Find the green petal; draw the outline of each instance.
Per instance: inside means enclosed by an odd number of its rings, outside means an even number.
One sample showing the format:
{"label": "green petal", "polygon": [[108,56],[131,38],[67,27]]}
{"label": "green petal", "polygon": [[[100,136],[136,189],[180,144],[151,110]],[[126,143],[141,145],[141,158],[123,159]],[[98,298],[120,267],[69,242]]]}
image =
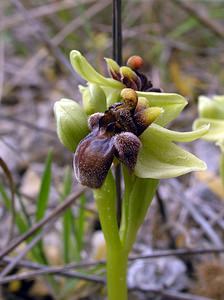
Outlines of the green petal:
{"label": "green petal", "polygon": [[79,85],[79,90],[82,94],[83,107],[88,116],[97,112],[104,112],[106,109],[106,97],[103,91],[100,86],[96,84],[88,83],[88,86],[84,87],[86,86]]}
{"label": "green petal", "polygon": [[120,102],[121,101],[121,97],[120,95],[122,88],[117,89],[109,87],[110,86],[101,86],[101,87],[103,90],[106,96],[107,106],[108,107],[117,102]]}
{"label": "green petal", "polygon": [[205,135],[204,134],[203,139],[208,140],[206,141],[216,142],[219,140],[224,139],[224,120],[218,120],[206,118],[199,118],[194,122],[193,127],[194,128],[196,129],[204,125],[209,123],[210,124],[210,128],[209,132]]}
{"label": "green petal", "polygon": [[73,67],[80,76],[89,82],[105,86],[108,86],[116,88],[122,88],[123,84],[111,78],[107,78],[103,76],[94,69],[80,52],[75,50],[72,50],[70,54],[70,60]]}
{"label": "green petal", "polygon": [[200,96],[199,98],[199,102],[198,106],[200,117],[204,118],[219,119],[224,119],[224,97],[222,96],[215,96],[211,99],[205,96]]}
{"label": "green petal", "polygon": [[137,92],[138,96],[144,97],[148,99],[150,103],[150,106],[158,106],[163,108],[164,109],[164,113],[157,119],[156,123],[163,126],[167,124],[176,118],[187,104],[187,102],[185,98],[180,95],[172,93],[161,93],[141,92]]}
{"label": "green petal", "polygon": [[57,129],[57,133],[60,140],[63,145],[71,151],[74,152],[77,146],[81,139],[82,139],[88,134],[87,117],[82,107],[74,101],[69,99],[62,99],[56,102],[54,106],[54,112],[56,120]]}
{"label": "green petal", "polygon": [[171,142],[171,140],[167,138],[165,133],[155,134],[155,128],[150,128],[141,135],[142,147],[139,153],[137,163],[135,168],[135,172],[136,176],[143,178],[153,178],[155,179],[170,178],[178,176],[194,171],[205,170],[206,168],[206,164],[195,156],[187,151],[183,149]]}
{"label": "green petal", "polygon": [[169,141],[180,142],[190,142],[202,137],[203,136],[207,133],[209,132],[210,125],[207,123],[206,123],[199,127],[195,130],[190,132],[178,132],[170,130],[153,123],[150,126],[145,132],[149,129],[152,135],[153,133],[155,137],[156,135],[160,140],[161,136],[165,139]]}

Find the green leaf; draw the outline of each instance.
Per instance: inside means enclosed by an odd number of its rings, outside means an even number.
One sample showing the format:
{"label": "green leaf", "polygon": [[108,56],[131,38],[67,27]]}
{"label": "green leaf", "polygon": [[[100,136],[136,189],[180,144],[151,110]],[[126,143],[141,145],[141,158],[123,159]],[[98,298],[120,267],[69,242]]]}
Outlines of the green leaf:
{"label": "green leaf", "polygon": [[[26,220],[20,212],[16,211],[15,214],[15,223],[18,229],[18,230],[21,234],[28,230],[29,226]],[[1,183],[0,184],[0,194],[2,197],[2,199],[7,210],[10,211],[11,211],[11,201],[7,194],[6,190],[5,189]]]}
{"label": "green leaf", "polygon": [[121,83],[111,78],[107,78],[103,76],[94,69],[80,52],[76,50],[72,50],[70,54],[70,60],[73,67],[78,74],[87,81],[92,83],[97,84],[104,86],[108,86],[120,89],[125,86]]}
{"label": "green leaf", "polygon": [[134,242],[135,242],[137,233],[140,227],[143,222],[158,185],[159,181],[155,179],[147,179],[139,178],[135,176],[130,174],[125,167],[124,167],[125,193],[123,201],[122,214],[122,220],[120,230],[120,235],[123,247],[129,252],[131,249]]}
{"label": "green leaf", "polygon": [[[36,222],[37,222],[42,219],[45,215],[47,209],[49,198],[50,189],[51,183],[51,171],[52,157],[52,153],[53,152],[49,151],[47,158],[45,162],[45,168],[41,179],[41,183],[40,188],[37,199],[36,210],[35,218]],[[36,257],[37,261],[41,263],[48,264],[48,261],[46,257],[44,252],[42,240],[41,241],[37,243],[36,247],[33,248],[32,252],[35,257]]]}
{"label": "green leaf", "polygon": [[[73,217],[71,209],[69,208],[64,212],[63,217],[63,231],[62,235],[63,243],[63,250],[64,260],[65,264],[70,262],[72,247],[72,233]],[[63,189],[61,197],[61,201],[65,201],[63,200],[71,193],[72,187],[72,174],[70,168],[66,168],[65,175],[64,173]]]}
{"label": "green leaf", "polygon": [[37,199],[36,210],[36,221],[38,221],[44,217],[48,204],[49,196],[51,181],[51,168],[52,158],[52,154],[53,153],[49,152],[47,158],[45,162],[45,167],[44,172],[42,176],[40,189],[39,192]]}
{"label": "green leaf", "polygon": [[85,208],[86,198],[84,194],[80,197],[80,207],[79,207],[77,215],[75,219],[75,233],[76,243],[78,258],[80,261],[81,257],[81,252],[83,248],[84,240],[84,236],[85,218]]}
{"label": "green leaf", "polygon": [[141,92],[137,92],[138,96],[140,97],[144,97],[149,100],[149,101],[150,106],[162,107],[164,110],[163,114],[156,120],[156,123],[162,126],[164,126],[176,118],[187,104],[187,102],[185,98],[180,95],[172,93],[161,93]]}
{"label": "green leaf", "polygon": [[[152,178],[156,179],[169,178],[176,177],[187,173],[193,171],[206,170],[206,164],[192,154],[176,145],[167,137],[167,133],[157,132],[155,135],[155,126],[151,129],[150,127],[142,134],[140,138],[142,142],[142,147],[139,152],[137,163],[135,168],[135,172],[136,176],[143,178]],[[180,141],[180,135],[175,139]],[[204,133],[203,129],[201,133]],[[172,137],[173,140],[176,137]]]}
{"label": "green leaf", "polygon": [[74,152],[80,140],[84,138],[89,132],[87,124],[87,116],[82,107],[74,101],[69,99],[62,99],[56,102],[54,106],[54,110],[56,121],[57,129],[57,133],[60,140],[63,145],[71,151]]}
{"label": "green leaf", "polygon": [[199,118],[194,122],[193,127],[195,129],[197,129],[202,126],[206,124],[210,124],[210,129],[208,133],[203,136],[203,139],[208,141],[215,142],[224,139],[224,120],[218,120],[206,118]]}

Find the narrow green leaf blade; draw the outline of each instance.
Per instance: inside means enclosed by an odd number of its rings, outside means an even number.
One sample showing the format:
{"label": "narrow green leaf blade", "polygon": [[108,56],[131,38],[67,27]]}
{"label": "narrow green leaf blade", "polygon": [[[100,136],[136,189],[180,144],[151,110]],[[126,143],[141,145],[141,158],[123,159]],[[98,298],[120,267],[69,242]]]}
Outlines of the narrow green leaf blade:
{"label": "narrow green leaf blade", "polygon": [[44,217],[48,204],[50,190],[51,182],[51,172],[52,156],[52,152],[50,151],[45,162],[45,167],[43,175],[42,174],[41,184],[38,196],[37,199],[36,214],[35,218],[37,222],[38,221]]}
{"label": "narrow green leaf blade", "polygon": [[[29,225],[26,221],[26,220],[22,215],[20,212],[16,211],[15,214],[15,222],[19,232],[22,233],[23,233],[28,230],[29,226]],[[11,201],[7,194],[7,193],[5,189],[1,183],[0,184],[0,194],[4,203],[5,206],[8,211],[11,211]]]}
{"label": "narrow green leaf blade", "polygon": [[[63,225],[62,237],[63,243],[63,248],[64,262],[68,264],[71,258],[72,244],[72,228],[73,218],[71,209],[67,209],[63,215],[63,221],[62,219]],[[72,187],[72,174],[70,168],[66,168],[64,178],[63,185],[63,189],[61,197],[61,201],[65,201],[63,200],[71,193]]]}

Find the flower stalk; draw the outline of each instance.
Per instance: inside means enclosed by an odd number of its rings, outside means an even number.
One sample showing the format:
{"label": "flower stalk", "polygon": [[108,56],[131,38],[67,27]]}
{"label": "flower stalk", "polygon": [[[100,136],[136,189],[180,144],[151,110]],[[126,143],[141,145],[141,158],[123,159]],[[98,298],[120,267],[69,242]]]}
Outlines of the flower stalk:
{"label": "flower stalk", "polygon": [[116,200],[116,189],[115,182],[113,176],[110,171],[102,187],[94,190],[94,195],[96,202],[97,207],[100,221],[104,235],[107,247],[107,291],[109,300],[127,300],[127,285],[126,281],[127,263],[128,255],[121,243],[119,235],[119,231],[117,223]]}

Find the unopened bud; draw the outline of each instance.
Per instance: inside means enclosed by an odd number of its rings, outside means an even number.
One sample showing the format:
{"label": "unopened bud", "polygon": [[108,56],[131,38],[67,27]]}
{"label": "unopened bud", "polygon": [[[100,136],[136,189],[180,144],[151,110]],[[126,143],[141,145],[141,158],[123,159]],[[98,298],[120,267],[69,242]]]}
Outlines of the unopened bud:
{"label": "unopened bud", "polygon": [[131,109],[135,108],[137,104],[138,100],[138,98],[137,94],[134,89],[128,88],[126,88],[121,91],[121,96],[125,104]]}
{"label": "unopened bud", "polygon": [[72,100],[66,99],[62,99],[56,102],[54,106],[54,112],[56,120],[57,132],[59,139],[63,145],[71,151],[74,152],[80,140],[84,138],[88,133],[87,121],[87,117],[84,111],[81,106]]}
{"label": "unopened bud", "polygon": [[126,85],[129,88],[131,88],[135,90],[139,90],[141,83],[138,77],[134,71],[131,68],[124,66],[120,68],[121,78],[122,83]]}
{"label": "unopened bud", "polygon": [[112,78],[116,80],[120,80],[121,77],[120,72],[120,67],[114,60],[109,58],[105,58],[107,65],[108,71]]}
{"label": "unopened bud", "polygon": [[137,70],[143,66],[144,62],[143,60],[140,56],[134,55],[135,56],[131,56],[128,60],[126,64],[129,67],[134,70]]}

